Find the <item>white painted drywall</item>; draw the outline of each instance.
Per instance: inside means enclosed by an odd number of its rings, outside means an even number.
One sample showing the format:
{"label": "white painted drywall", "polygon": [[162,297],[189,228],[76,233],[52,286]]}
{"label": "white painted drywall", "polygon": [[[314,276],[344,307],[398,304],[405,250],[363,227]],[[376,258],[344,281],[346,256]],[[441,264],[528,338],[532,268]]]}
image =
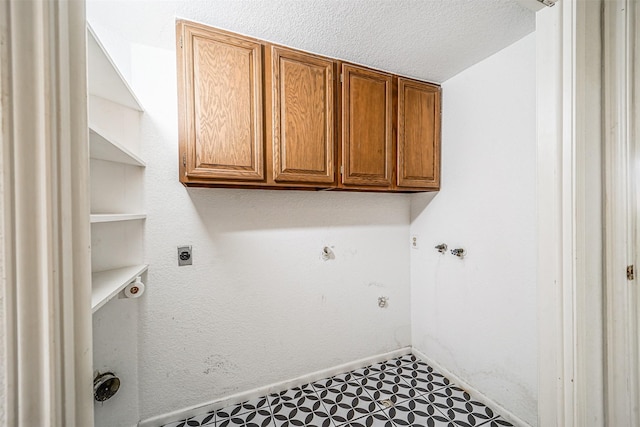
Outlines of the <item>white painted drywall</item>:
{"label": "white painted drywall", "polygon": [[[529,36],[443,83],[442,172],[442,190],[434,197],[422,194],[413,196],[411,234],[419,236],[420,248],[411,252],[412,340],[415,347],[529,424],[536,425],[537,378],[535,196],[535,35]],[[432,247],[444,242],[451,248],[462,247],[469,253],[462,261],[449,254],[441,255]]]}
{"label": "white painted drywall", "polygon": [[[187,190],[173,186],[173,170],[150,166],[150,179],[163,185],[150,191],[150,217],[147,223],[147,253],[150,266],[148,293],[142,301],[140,341],[142,406],[142,418],[276,382],[409,345],[410,331],[408,229],[409,203],[406,196],[321,193],[292,193],[238,190]],[[176,267],[176,245],[193,244],[194,267]],[[335,260],[323,261],[320,255],[324,245],[332,246]],[[387,296],[391,304],[383,310],[377,306],[377,296]],[[174,158],[174,149],[161,155]]]}
{"label": "white painted drywall", "polygon": [[116,297],[99,309],[93,316],[93,366],[94,372],[113,372],[121,379],[120,389],[112,398],[102,403],[94,401],[94,417],[95,427],[130,427],[136,425],[139,419],[139,379],[138,342],[139,305],[137,300]]}

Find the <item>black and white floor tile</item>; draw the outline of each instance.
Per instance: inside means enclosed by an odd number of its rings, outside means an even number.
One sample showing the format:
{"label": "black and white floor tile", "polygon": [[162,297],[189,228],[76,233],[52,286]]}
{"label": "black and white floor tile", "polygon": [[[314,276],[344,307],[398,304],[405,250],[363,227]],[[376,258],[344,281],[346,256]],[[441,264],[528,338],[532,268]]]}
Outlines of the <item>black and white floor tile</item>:
{"label": "black and white floor tile", "polygon": [[322,380],[215,411],[168,423],[161,427],[298,427],[397,427],[401,426],[424,427],[506,427],[512,425],[493,412],[489,407],[473,399],[467,392],[453,384],[444,376],[411,354]]}

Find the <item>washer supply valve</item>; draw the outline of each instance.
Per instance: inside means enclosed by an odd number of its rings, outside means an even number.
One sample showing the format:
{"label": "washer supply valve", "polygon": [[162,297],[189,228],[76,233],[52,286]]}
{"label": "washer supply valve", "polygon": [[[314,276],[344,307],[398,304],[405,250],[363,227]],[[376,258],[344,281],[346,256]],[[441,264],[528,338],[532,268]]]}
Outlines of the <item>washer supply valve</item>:
{"label": "washer supply valve", "polygon": [[451,254],[460,258],[464,258],[465,254],[466,254],[464,249],[462,248],[451,249]]}
{"label": "washer supply valve", "polygon": [[439,244],[440,245],[435,246],[435,249],[437,249],[439,253],[443,254],[446,253],[448,247],[447,244],[443,243]]}

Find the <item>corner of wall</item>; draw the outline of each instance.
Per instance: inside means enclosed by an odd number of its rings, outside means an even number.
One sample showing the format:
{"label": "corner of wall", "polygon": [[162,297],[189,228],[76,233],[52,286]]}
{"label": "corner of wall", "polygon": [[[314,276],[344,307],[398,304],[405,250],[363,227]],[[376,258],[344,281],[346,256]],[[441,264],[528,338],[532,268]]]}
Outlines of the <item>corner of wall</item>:
{"label": "corner of wall", "polygon": [[[411,251],[412,343],[413,347],[503,408],[509,408],[515,416],[532,425],[536,425],[537,386],[536,283],[536,234],[535,151],[536,145],[535,32],[443,83],[442,173],[440,193],[429,198],[421,195],[413,196],[410,233],[420,238],[420,248]],[[462,247],[467,253],[462,259],[453,256],[449,250]],[[442,243],[448,244],[448,253],[440,254],[433,246]]]}

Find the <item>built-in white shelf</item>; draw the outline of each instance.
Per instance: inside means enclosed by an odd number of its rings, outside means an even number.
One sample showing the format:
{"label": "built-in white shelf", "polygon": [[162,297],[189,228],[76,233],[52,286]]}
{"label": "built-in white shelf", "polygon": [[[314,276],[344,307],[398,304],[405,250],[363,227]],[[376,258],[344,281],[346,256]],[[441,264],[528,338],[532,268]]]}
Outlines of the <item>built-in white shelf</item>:
{"label": "built-in white shelf", "polygon": [[94,31],[88,23],[87,25],[87,41],[88,81],[89,93],[139,111],[144,111],[139,101],[124,78],[121,74],[97,37]]}
{"label": "built-in white shelf", "polygon": [[147,270],[148,265],[136,265],[100,272],[92,273],[92,313],[94,313],[101,307],[123,290],[126,286]]}
{"label": "built-in white shelf", "polygon": [[[128,169],[121,165],[129,165],[144,168],[146,163],[125,144],[133,137],[137,139],[139,111],[144,112],[140,102],[89,24],[87,24],[87,64],[88,94],[94,96],[93,118],[89,125],[89,149],[91,159],[117,163],[117,166],[92,161],[92,191],[98,192],[92,196],[92,209],[98,212],[127,211],[131,204],[126,202],[140,189],[144,171],[137,169]],[[137,248],[141,248],[141,236],[137,233],[127,233],[128,227],[126,221],[146,220],[146,213],[94,213],[89,216],[91,224],[108,223],[119,223],[106,227],[92,227],[92,235],[95,239],[92,267],[102,271],[92,272],[92,297],[91,306],[94,313],[141,275],[147,271],[148,265],[129,265],[142,262],[142,257]],[[130,191],[117,191],[121,186],[139,183]],[[130,249],[126,256],[122,256],[122,246]],[[122,174],[116,178],[111,174]],[[121,136],[114,140],[113,135]],[[106,235],[114,238],[105,239]]]}
{"label": "built-in white shelf", "polygon": [[124,214],[90,214],[90,223],[102,223],[111,222],[126,221],[146,219],[146,214],[140,213],[128,213]]}
{"label": "built-in white shelf", "polygon": [[145,162],[138,156],[116,141],[115,141],[104,136],[102,132],[90,126],[89,132],[90,146],[90,157],[94,159],[104,160],[142,167],[146,166]]}

